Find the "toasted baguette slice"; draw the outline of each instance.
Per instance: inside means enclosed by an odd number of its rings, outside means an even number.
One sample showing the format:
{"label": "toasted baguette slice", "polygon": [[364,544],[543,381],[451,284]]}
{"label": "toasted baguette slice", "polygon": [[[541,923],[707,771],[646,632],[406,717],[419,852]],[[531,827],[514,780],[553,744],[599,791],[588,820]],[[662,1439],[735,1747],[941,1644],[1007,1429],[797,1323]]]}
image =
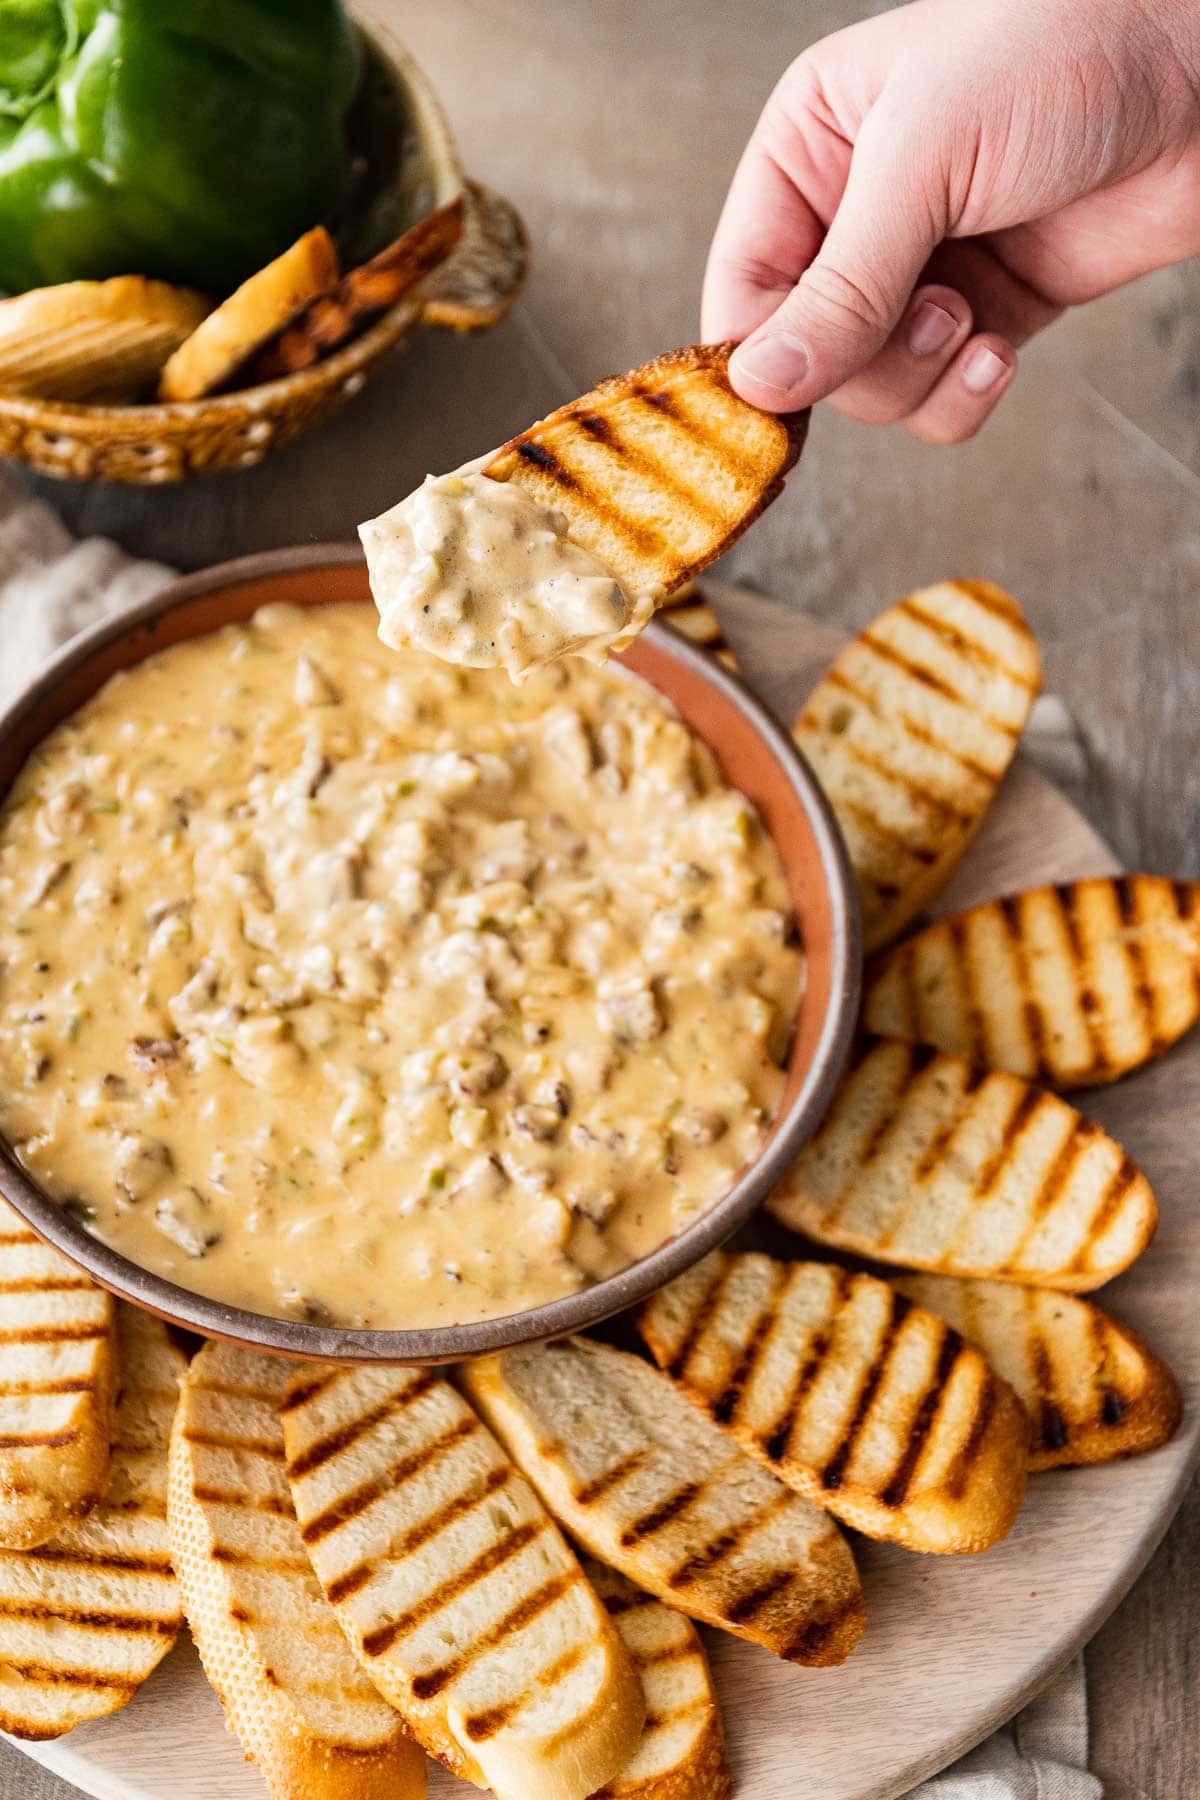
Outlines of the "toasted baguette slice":
{"label": "toasted baguette slice", "polygon": [[110,1296],[35,1234],[13,1210],[0,1201],[0,1545],[19,1549],[46,1542],[70,1523],[84,1516],[104,1493],[108,1477],[115,1374],[115,1304]]}
{"label": "toasted baguette slice", "polygon": [[1123,875],[1041,887],[986,904],[928,927],[893,950],[871,980],[864,1005],[867,1028],[969,1055],[984,1066],[1003,1069],[1061,1090],[1113,1080],[1163,1052],[1200,1018],[1200,884],[1146,875]]}
{"label": "toasted baguette slice", "polygon": [[589,1558],[584,1564],[586,1574],[618,1630],[642,1682],[648,1712],[641,1741],[625,1768],[596,1795],[594,1800],[728,1800],[732,1790],[719,1711],[700,1635],[682,1614],[636,1588],[619,1573]]}
{"label": "toasted baguette slice", "polygon": [[1154,1449],[1170,1439],[1181,1421],[1182,1397],[1170,1368],[1130,1329],[1078,1297],[1008,1284],[929,1276],[906,1276],[896,1279],[895,1286],[915,1302],[936,1312],[979,1349],[1019,1394],[1031,1422],[1030,1469],[1102,1462]]}
{"label": "toasted baguette slice", "polygon": [[319,226],[306,233],[280,255],[254,273],[205,318],[167,361],[160,379],[159,393],[166,400],[190,400],[212,392],[224,385],[251,354],[292,321],[310,301],[330,290],[340,277],[337,251],[326,228]]}
{"label": "toasted baguette slice", "polygon": [[692,1401],[798,1493],[867,1535],[897,1542],[912,1550],[943,1553],[982,1552],[1004,1536],[1015,1521],[1025,1487],[1028,1424],[1012,1389],[934,1313],[912,1303],[883,1281],[824,1263],[781,1264],[761,1255],[714,1253],[652,1298],[639,1315],[639,1328],[659,1365],[669,1371]]}
{"label": "toasted baguette slice", "polygon": [[34,290],[0,302],[0,391],[80,402],[119,402],[135,398],[154,382],[166,360],[208,314],[211,303],[203,295],[131,274],[100,282],[72,282]]}
{"label": "toasted baguette slice", "polygon": [[249,383],[272,380],[309,366],[363,330],[369,322],[398,302],[444,261],[459,241],[463,220],[463,197],[458,195],[412,226],[368,262],[347,272],[332,291],[313,299],[290,324],[260,350],[248,367]]}
{"label": "toasted baguette slice", "polygon": [[282,1410],[290,1481],[302,1536],[325,1593],[360,1664],[426,1747],[452,1770],[506,1800],[582,1800],[623,1768],[638,1742],[646,1713],[639,1682],[621,1642],[572,1553],[529,1486],[458,1393],[432,1372],[387,1368],[353,1368],[331,1372],[300,1371],[290,1388]]}
{"label": "toasted baguette slice", "polygon": [[211,1341],[191,1363],[171,1445],[169,1518],[171,1543],[189,1624],[207,1676],[221,1700],[228,1725],[279,1800],[419,1800],[425,1790],[425,1760],[394,1712],[359,1669],[311,1569],[293,1512],[284,1467],[283,1433],[277,1410],[293,1368],[279,1359]]}
{"label": "toasted baguette slice", "polygon": [[966,1059],[893,1039],[867,1039],[858,1046],[819,1130],[767,1204],[778,1220],[818,1241],[894,1264],[941,1273],[1082,1291],[1098,1287],[1130,1265],[1148,1245],[1157,1223],[1157,1206],[1149,1184],[1117,1143],[1063,1100],[1003,1072],[984,1073]]}
{"label": "toasted baguette slice", "polygon": [[468,181],[464,187],[461,237],[446,259],[421,286],[422,316],[425,323],[462,332],[485,328],[496,324],[508,313],[524,283],[527,265],[527,241],[522,219],[508,202],[484,184]]}
{"label": "toasted baguette slice", "polygon": [[708,601],[688,585],[684,593],[670,596],[664,603],[659,613],[660,618],[693,643],[706,650],[727,667],[737,671],[738,666],[735,654],[727,640],[718,618]]}
{"label": "toasted baguette slice", "polygon": [[48,1740],[124,1707],[171,1648],[182,1623],[179,1594],[168,1550],[166,1507],[168,1441],[186,1361],[158,1319],[122,1304],[117,1311],[122,1384],[115,1414],[115,1439],[107,1493],[85,1519],[38,1549],[0,1552],[0,1729],[27,1740]]}
{"label": "toasted baguette slice", "polygon": [[483,466],[485,475],[518,482],[537,501],[566,515],[569,536],[609,568],[627,591],[667,595],[722,554],[782,490],[784,477],[798,459],[807,429],[807,413],[784,418],[759,412],[735,395],[728,381],[729,345],[705,345],[676,350],[626,374],[614,376],[513,439]]}
{"label": "toasted baguette slice", "polygon": [[812,765],[839,820],[860,885],[866,947],[873,950],[895,938],[943,886],[980,823],[1012,756],[1041,681],[1038,649],[1017,601],[990,583],[951,581],[918,591],[881,615],[844,650],[810,697],[793,728],[796,741]]}
{"label": "toasted baguette slice", "polygon": [[639,1358],[594,1341],[572,1339],[492,1356],[467,1366],[462,1376],[472,1397],[559,1519],[590,1552],[689,1616],[757,1643],[792,1661],[818,1665],[839,1663],[851,1652],[865,1625],[864,1605],[853,1558],[835,1523],[754,1463],[682,1398],[668,1380]]}

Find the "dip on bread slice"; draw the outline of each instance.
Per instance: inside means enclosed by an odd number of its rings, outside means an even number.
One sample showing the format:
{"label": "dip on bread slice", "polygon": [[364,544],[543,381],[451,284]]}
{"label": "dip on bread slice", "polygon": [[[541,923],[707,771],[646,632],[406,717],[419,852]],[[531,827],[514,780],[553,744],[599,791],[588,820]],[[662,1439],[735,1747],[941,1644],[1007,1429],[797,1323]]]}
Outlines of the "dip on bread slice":
{"label": "dip on bread slice", "polygon": [[444,660],[473,667],[503,667],[515,681],[567,654],[599,660],[629,643],[666,598],[729,548],[779,492],[804,443],[808,414],[780,418],[751,408],[734,393],[728,381],[729,345],[687,347],[612,379],[536,424],[496,452],[451,475],[432,477],[397,507],[360,527],[385,643],[424,649]]}

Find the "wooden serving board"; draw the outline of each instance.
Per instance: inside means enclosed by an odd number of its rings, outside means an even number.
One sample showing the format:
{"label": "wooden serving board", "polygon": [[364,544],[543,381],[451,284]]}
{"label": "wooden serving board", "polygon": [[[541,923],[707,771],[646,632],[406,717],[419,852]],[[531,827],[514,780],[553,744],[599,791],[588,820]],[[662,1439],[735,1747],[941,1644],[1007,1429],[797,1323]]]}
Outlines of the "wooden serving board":
{"label": "wooden serving board", "polygon": [[[981,1740],[1040,1690],[1091,1636],[1137,1577],[1165,1531],[1200,1458],[1200,1222],[1194,1178],[1196,1122],[1200,1115],[1199,1034],[1160,1063],[1082,1101],[1146,1171],[1159,1197],[1163,1217],[1157,1239],[1138,1266],[1104,1291],[1101,1303],[1141,1331],[1167,1357],[1183,1385],[1188,1406],[1182,1429],[1169,1447],[1124,1463],[1034,1476],[1019,1522],[1008,1539],[981,1557],[932,1557],[855,1539],[870,1618],[867,1633],[851,1659],[838,1670],[799,1670],[726,1636],[708,1634],[740,1800],[892,1800]],[[97,1800],[264,1800],[265,1788],[227,1732],[189,1641],[182,1641],[127,1710],[55,1742],[20,1747]],[[1114,857],[1059,790],[1020,759],[939,910],[947,911],[1035,882],[1114,870]],[[786,719],[840,643],[838,634],[768,600],[709,583],[748,678]],[[431,1764],[430,1800],[465,1800],[472,1790]]]}

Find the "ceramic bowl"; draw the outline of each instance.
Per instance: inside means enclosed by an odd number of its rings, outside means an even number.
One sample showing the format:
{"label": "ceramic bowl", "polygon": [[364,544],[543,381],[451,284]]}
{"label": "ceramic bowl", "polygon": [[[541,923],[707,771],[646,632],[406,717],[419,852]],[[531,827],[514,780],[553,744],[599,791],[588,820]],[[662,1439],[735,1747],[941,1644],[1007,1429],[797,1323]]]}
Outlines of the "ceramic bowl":
{"label": "ceramic bowl", "polygon": [[251,466],[307,430],[359,393],[379,364],[423,323],[460,330],[486,327],[502,317],[519,291],[525,269],[525,238],[520,218],[507,202],[481,184],[466,181],[449,127],[433,89],[413,59],[383,28],[376,24],[363,33],[367,57],[360,130],[363,156],[377,176],[347,227],[349,263],[361,261],[411,223],[462,194],[464,209],[463,235],[454,252],[416,294],[406,295],[344,347],[293,375],[191,401],[120,405],[80,404],[0,393],[0,454],[23,462],[40,473],[66,479],[100,479],[139,485],[171,483],[195,475]]}
{"label": "ceramic bowl", "polygon": [[[712,1207],[658,1249],[615,1275],[562,1299],[484,1322],[421,1330],[355,1331],[276,1318],[230,1307],[148,1272],[96,1239],[35,1185],[0,1138],[0,1191],[35,1230],[111,1291],[189,1330],[296,1357],[356,1362],[435,1364],[586,1328],[644,1298],[723,1242],[753,1213],[793,1161],[821,1118],[848,1052],[856,1021],[861,959],[856,890],[840,834],[814,776],[790,738],[735,676],[670,628],[653,622],[620,660],[662,694],[714,752],[728,781],[754,802],[782,857],[807,958],[806,984],[794,1029],[785,1092],[770,1131],[756,1158]],[[150,600],[88,631],[61,652],[0,720],[0,799],[39,742],[99,689],[113,673],[179,641],[240,621],[268,602],[365,604],[370,598],[365,566],[355,546],[295,548],[254,556],[178,580]]]}

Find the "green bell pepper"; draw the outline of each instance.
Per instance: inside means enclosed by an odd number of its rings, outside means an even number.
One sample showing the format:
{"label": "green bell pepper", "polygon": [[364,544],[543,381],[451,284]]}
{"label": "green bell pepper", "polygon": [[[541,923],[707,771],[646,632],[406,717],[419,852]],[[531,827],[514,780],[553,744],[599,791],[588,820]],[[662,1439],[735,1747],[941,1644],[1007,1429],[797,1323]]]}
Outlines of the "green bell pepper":
{"label": "green bell pepper", "polygon": [[0,288],[14,292],[69,280],[138,272],[222,294],[336,209],[346,193],[351,169],[346,120],[359,83],[361,47],[340,0],[0,0]]}

